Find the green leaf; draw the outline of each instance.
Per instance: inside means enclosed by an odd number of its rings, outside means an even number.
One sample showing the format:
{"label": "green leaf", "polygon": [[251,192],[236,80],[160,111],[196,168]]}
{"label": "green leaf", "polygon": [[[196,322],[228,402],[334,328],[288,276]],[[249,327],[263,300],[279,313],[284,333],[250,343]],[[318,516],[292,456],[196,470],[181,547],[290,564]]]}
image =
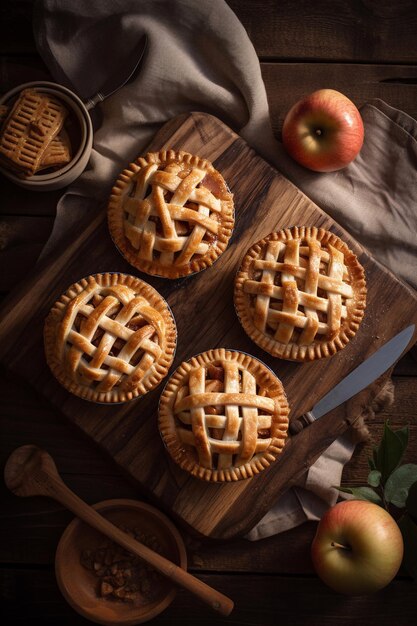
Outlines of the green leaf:
{"label": "green leaf", "polygon": [[401,429],[395,431],[395,433],[399,438],[401,441],[404,450],[406,449],[408,444],[409,438],[409,428],[410,427],[406,426]]}
{"label": "green leaf", "polygon": [[410,487],[417,481],[417,464],[406,464],[397,468],[390,476],[385,484],[384,493],[385,500],[395,505],[396,507],[401,508],[405,507]]}
{"label": "green leaf", "polygon": [[406,507],[409,514],[417,523],[417,481],[409,488],[408,496],[406,502]]}
{"label": "green leaf", "polygon": [[368,465],[371,471],[376,470],[376,466],[373,458],[368,458]]}
{"label": "green leaf", "polygon": [[371,469],[378,469],[378,447],[373,447],[372,454],[372,463],[374,467]]}
{"label": "green leaf", "polygon": [[378,487],[380,484],[381,476],[381,472],[378,470],[374,469],[368,474],[368,478],[367,480],[368,484],[372,486],[373,487]]}
{"label": "green leaf", "polygon": [[402,534],[404,543],[404,551],[403,564],[406,569],[413,579],[417,580],[417,525],[409,515],[405,514],[397,521]]}
{"label": "green leaf", "polygon": [[394,471],[399,464],[404,453],[408,438],[404,433],[404,429],[401,429],[400,436],[390,428],[388,422],[385,422],[383,435],[380,443],[376,451],[374,451],[374,459],[376,467],[381,473],[381,482],[384,484],[393,471]]}
{"label": "green leaf", "polygon": [[370,487],[363,486],[365,487],[345,487],[347,488],[338,487],[339,491],[353,495],[356,499],[361,500],[366,500],[382,506],[382,501],[381,497],[377,494],[375,490]]}

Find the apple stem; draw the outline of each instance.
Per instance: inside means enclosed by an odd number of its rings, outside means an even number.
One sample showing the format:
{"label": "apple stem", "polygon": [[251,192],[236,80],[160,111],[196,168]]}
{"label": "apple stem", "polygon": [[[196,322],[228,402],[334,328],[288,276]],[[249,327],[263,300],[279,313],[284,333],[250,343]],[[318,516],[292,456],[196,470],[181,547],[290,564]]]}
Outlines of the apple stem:
{"label": "apple stem", "polygon": [[316,135],[321,136],[322,134],[322,130],[319,128],[315,130]]}
{"label": "apple stem", "polygon": [[351,549],[351,547],[343,544],[341,544],[337,542],[331,542],[331,546],[337,548],[339,548],[350,551]]}

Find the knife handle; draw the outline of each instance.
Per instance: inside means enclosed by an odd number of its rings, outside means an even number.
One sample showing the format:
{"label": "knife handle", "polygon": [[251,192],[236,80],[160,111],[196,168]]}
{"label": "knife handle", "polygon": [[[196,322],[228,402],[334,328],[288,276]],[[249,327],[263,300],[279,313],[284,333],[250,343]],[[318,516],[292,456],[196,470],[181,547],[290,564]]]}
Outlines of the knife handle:
{"label": "knife handle", "polygon": [[291,435],[295,435],[302,431],[305,427],[312,423],[316,419],[314,415],[310,412],[306,412],[306,413],[302,415],[298,418],[292,421],[291,422],[289,428]]}

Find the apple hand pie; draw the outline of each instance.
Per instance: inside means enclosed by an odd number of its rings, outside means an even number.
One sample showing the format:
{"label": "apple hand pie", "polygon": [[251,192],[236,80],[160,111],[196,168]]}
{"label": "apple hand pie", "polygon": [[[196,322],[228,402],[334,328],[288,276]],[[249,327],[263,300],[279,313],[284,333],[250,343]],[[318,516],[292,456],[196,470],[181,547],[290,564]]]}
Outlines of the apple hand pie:
{"label": "apple hand pie", "polygon": [[366,303],[366,291],[365,272],[355,255],[341,239],[329,231],[314,227],[295,227],[270,234],[250,248],[244,258],[235,280],[235,307],[242,326],[251,339],[263,349],[274,356],[291,360],[307,361],[330,356],[343,348],[356,333],[364,314]]}
{"label": "apple hand pie", "polygon": [[10,110],[5,105],[0,108],[1,127],[0,136],[0,162],[9,169],[27,176],[31,176],[48,167],[56,167],[64,165],[71,161],[71,147],[69,139],[63,127],[68,112],[65,106],[55,97],[34,89],[24,89]]}
{"label": "apple hand pie", "polygon": [[108,220],[110,233],[116,246],[129,263],[145,273],[174,279],[198,272],[210,266],[226,250],[234,225],[234,210],[233,199],[221,174],[206,160],[182,151],[164,150],[157,153],[149,153],[144,157],[140,157],[121,173],[113,188],[108,209]]}
{"label": "apple hand pie", "polygon": [[108,273],[89,276],[72,285],[53,306],[45,322],[44,337],[47,363],[58,381],[71,392],[84,399],[102,403],[123,402],[144,394],[158,385],[167,374],[173,360],[176,346],[176,326],[171,312],[166,302],[154,288],[137,278],[123,274]]}
{"label": "apple hand pie", "polygon": [[181,364],[168,381],[160,399],[159,410],[159,430],[169,453],[176,463],[194,476],[207,481],[233,481],[249,478],[260,472],[274,462],[283,449],[287,434],[289,408],[282,384],[272,371],[254,357],[240,352],[221,349],[214,349],[200,354]]}

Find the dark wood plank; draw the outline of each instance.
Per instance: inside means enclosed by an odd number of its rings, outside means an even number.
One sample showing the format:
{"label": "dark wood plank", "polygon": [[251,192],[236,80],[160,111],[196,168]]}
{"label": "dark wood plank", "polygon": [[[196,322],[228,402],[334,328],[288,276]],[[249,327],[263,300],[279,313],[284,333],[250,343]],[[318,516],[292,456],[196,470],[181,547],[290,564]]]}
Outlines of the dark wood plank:
{"label": "dark wood plank", "polygon": [[0,17],[4,32],[4,38],[0,47],[0,55],[9,54],[36,53],[36,48],[33,34],[32,23],[32,15],[34,0],[7,0],[1,4]]}
{"label": "dark wood plank", "polygon": [[[53,457],[66,483],[78,494],[89,503],[116,497],[123,497],[144,499],[143,493],[85,437],[78,432],[27,384],[15,380],[6,372],[0,378],[0,428],[2,444],[0,454],[0,462],[3,466],[9,454],[20,445],[34,443],[47,450]],[[299,574],[310,572],[309,548],[315,529],[315,524],[306,524],[289,532],[255,543],[239,540],[216,544],[198,541],[185,534],[192,568],[219,571],[249,571]],[[0,487],[0,562],[21,564],[52,563],[57,543],[71,516],[53,501],[40,498],[22,500],[7,492],[3,483]],[[357,447],[352,459],[346,466],[343,475],[343,482],[347,484],[364,484],[368,473],[367,457],[373,444],[378,443],[384,419],[388,417],[393,428],[399,428],[410,423],[410,441],[404,461],[413,463],[417,457],[417,426],[416,422],[417,378],[394,377],[395,401],[389,410],[377,416],[369,425],[372,438],[371,443]]]}
{"label": "dark wood plank", "polygon": [[[228,0],[229,5],[245,27],[259,56],[266,59],[297,60],[309,61],[316,60],[351,60],[365,62],[407,63],[416,61],[415,33],[417,29],[417,17],[414,0],[398,0],[392,3],[369,0],[365,3],[359,3],[352,0],[321,0],[312,3],[308,0],[282,0],[278,2],[272,0]],[[8,0],[2,4],[2,14],[3,33],[0,49],[0,54],[13,54],[32,53],[36,51],[31,24],[33,0]]]}
{"label": "dark wood plank", "polygon": [[1,221],[5,220],[10,216],[18,215],[19,218],[26,217],[46,217],[53,219],[56,213],[56,206],[60,198],[63,194],[65,190],[60,190],[49,192],[33,192],[15,185],[8,179],[0,174],[0,180],[2,199],[0,210],[0,217]]}
{"label": "dark wood plank", "polygon": [[30,54],[23,53],[18,56],[2,56],[2,64],[0,65],[1,95],[15,87],[26,82],[36,81],[53,80],[48,69],[46,67],[38,53]]}
{"label": "dark wood plank", "polygon": [[8,270],[0,273],[0,293],[12,290],[20,281],[26,277],[30,268],[34,267],[40,255],[53,227],[53,218],[48,216],[44,217],[25,217],[14,215],[0,216],[0,265]]}
{"label": "dark wood plank", "polygon": [[[285,115],[292,105],[305,95],[318,89],[325,88],[331,88],[342,92],[354,102],[358,107],[375,98],[380,98],[392,106],[400,109],[417,119],[417,65],[374,65],[327,63],[311,63],[307,64],[297,63],[262,63],[261,67],[269,102],[272,125],[275,132],[279,135]],[[417,51],[415,55],[417,61]]]}
{"label": "dark wood plank", "polygon": [[[266,61],[310,61],[284,64],[275,63],[276,71],[263,68],[275,131],[278,137],[286,110],[305,92],[328,85],[344,91],[359,104],[377,96],[416,117],[415,74],[399,64],[416,65],[417,53],[415,36],[417,15],[414,0],[393,2],[326,0],[308,1],[228,0],[246,28],[258,53]],[[408,579],[396,581],[380,594],[366,598],[344,598],[326,590],[315,577],[302,577],[301,573],[312,573],[307,551],[316,525],[307,524],[288,533],[249,545],[241,539],[219,544],[187,543],[192,568],[196,570],[243,572],[293,572],[291,577],[237,574],[209,576],[205,580],[234,597],[239,609],[229,618],[221,621],[182,591],[169,611],[152,623],[269,625],[278,623],[334,625],[367,624],[408,626],[415,623],[415,588]],[[0,574],[0,598],[4,623],[72,626],[89,623],[72,611],[59,594],[52,569],[36,569],[36,563],[52,564],[57,539],[71,516],[50,501],[38,499],[23,501],[5,494],[3,485],[0,519],[0,562],[29,563],[30,570],[3,569]],[[136,490],[123,476],[116,466],[24,383],[2,376],[0,380],[2,461],[14,447],[31,440],[52,450],[66,481],[88,501],[132,493]],[[29,80],[47,79],[49,75],[36,53],[32,34],[31,15],[33,0],[7,0],[0,6],[0,17],[3,25],[0,51],[12,53],[19,67],[3,56],[0,72],[1,91]],[[416,460],[415,433],[417,362],[409,352],[395,367],[396,402],[386,414],[395,426],[410,420],[412,436],[408,459]],[[29,194],[0,179],[2,198],[0,211],[3,215],[54,216],[55,207],[47,194]],[[31,250],[30,231],[17,225],[19,239],[8,230],[3,261],[14,247],[20,250],[12,259],[21,269],[13,275],[18,280],[37,253],[41,239],[37,234],[36,250]],[[366,446],[358,447],[344,474],[346,482],[359,481],[366,475]],[[382,424],[380,415],[369,427],[374,441],[378,439]],[[386,68],[365,67],[357,62],[388,64]],[[355,64],[345,77],[345,64]],[[5,288],[14,281],[2,276]],[[13,276],[8,262],[1,265]]]}
{"label": "dark wood plank", "polygon": [[[332,88],[342,92],[352,99],[358,107],[375,98],[381,98],[391,105],[404,111],[417,119],[417,49],[414,54],[414,64],[376,64],[334,63],[267,62],[261,62],[262,74],[266,88],[274,131],[279,134],[285,116],[290,107],[302,96],[321,88]],[[0,68],[1,83],[3,92],[29,80],[46,80],[51,79],[41,62],[34,57],[25,57],[17,61],[9,57]],[[12,196],[14,187],[10,184],[5,189],[5,203],[2,205],[7,207],[7,198]],[[37,204],[38,210],[41,205],[40,200]],[[55,192],[58,198],[60,192]],[[35,206],[31,213],[37,210]]]}
{"label": "dark wood plank", "polygon": [[395,376],[417,376],[417,354],[416,343],[411,350],[398,362],[394,370]]}
{"label": "dark wood plank", "polygon": [[[244,533],[264,514],[282,490],[286,489],[357,416],[361,406],[376,392],[376,386],[361,393],[354,400],[325,417],[288,442],[280,460],[251,481],[222,485],[207,485],[186,475],[168,459],[157,431],[155,411],[160,390],[155,390],[136,402],[115,407],[94,406],[70,395],[53,380],[43,360],[42,337],[43,319],[55,297],[75,280],[93,271],[108,270],[131,270],[114,250],[101,214],[84,228],[77,224],[77,237],[63,247],[62,253],[40,268],[15,294],[4,310],[2,350],[3,361],[13,370],[26,378],[58,407],[75,424],[93,439],[179,519],[203,535],[225,538]],[[273,368],[277,368],[277,361],[256,348],[237,325],[231,297],[234,274],[242,256],[250,244],[272,230],[294,223],[322,225],[340,234],[359,255],[367,273],[369,292],[367,314],[355,339],[340,353],[327,362],[324,377],[321,363],[299,364],[279,362],[279,374],[284,383],[294,416],[307,410],[362,359],[417,316],[417,296],[369,257],[361,248],[312,202],[250,150],[242,140],[214,118],[199,114],[177,120],[155,140],[155,147],[161,147],[161,135],[172,146],[190,150],[215,161],[234,191],[238,218],[232,243],[216,266],[184,281],[148,280],[166,296],[177,320],[179,339],[176,363],[191,356],[189,345],[195,353],[217,346],[231,345],[257,356]],[[190,320],[195,319],[196,293],[200,310],[211,310],[210,320],[200,316],[198,324],[191,325]],[[380,310],[388,311],[390,322],[380,326]],[[381,290],[378,286],[382,283],[391,287]],[[22,348],[18,351],[14,348],[17,340]]]}
{"label": "dark wood plank", "polygon": [[321,0],[313,2],[306,0],[279,0],[258,0],[254,3],[249,0],[228,0],[228,4],[234,11],[245,27],[258,54],[262,59],[315,61],[319,60],[368,62],[379,63],[415,63],[417,56],[415,33],[417,29],[417,15],[415,2],[411,0],[398,0],[394,2],[383,2],[376,0],[361,2],[341,0]]}
{"label": "dark wood plank", "polygon": [[[201,574],[200,579],[234,599],[236,606],[229,618],[224,618],[213,612],[186,591],[180,590],[170,607],[161,615],[152,620],[152,624],[178,624],[193,626],[197,623],[203,626],[226,626],[232,624],[243,626],[274,626],[278,623],[297,625],[307,623],[311,626],[347,626],[354,624],[372,626],[411,626],[415,621],[414,587],[411,581],[396,580],[383,590],[371,596],[346,597],[335,594],[316,578],[302,577],[295,579],[291,577],[267,575],[231,575]],[[86,625],[91,623],[74,613],[61,596],[51,569],[3,569],[0,573],[2,612],[7,624],[38,624],[44,626],[70,626]]]}

